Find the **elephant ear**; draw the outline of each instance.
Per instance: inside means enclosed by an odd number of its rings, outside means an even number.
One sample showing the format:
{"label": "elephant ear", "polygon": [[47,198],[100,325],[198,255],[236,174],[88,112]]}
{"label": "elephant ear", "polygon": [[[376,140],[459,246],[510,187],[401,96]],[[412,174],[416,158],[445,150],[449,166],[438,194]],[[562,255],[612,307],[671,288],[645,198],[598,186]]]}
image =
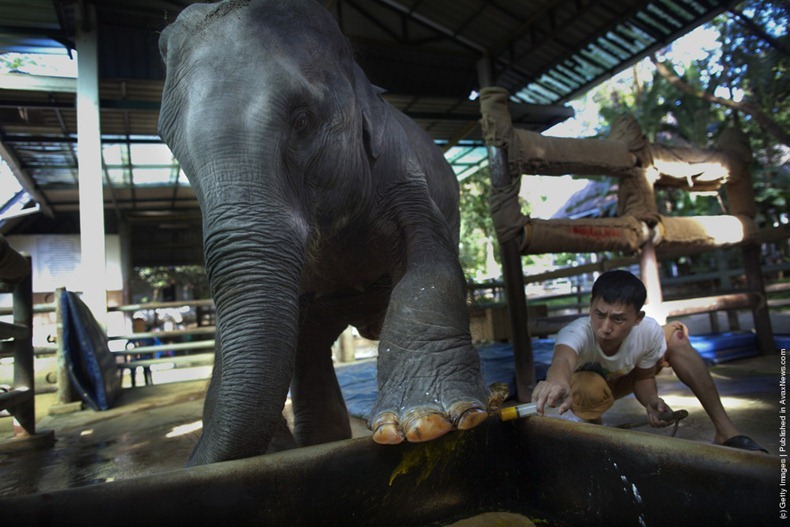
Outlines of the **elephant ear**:
{"label": "elephant ear", "polygon": [[377,159],[382,152],[387,119],[387,107],[379,96],[386,91],[371,84],[364,73],[358,65],[354,63],[354,82],[356,99],[362,114],[363,126],[363,137],[367,153],[371,159]]}
{"label": "elephant ear", "polygon": [[166,64],[168,53],[183,44],[185,37],[190,35],[195,32],[195,27],[206,20],[211,11],[220,9],[216,5],[206,4],[192,4],[183,10],[178,16],[175,21],[164,29],[160,35],[159,40],[159,46],[160,56]]}

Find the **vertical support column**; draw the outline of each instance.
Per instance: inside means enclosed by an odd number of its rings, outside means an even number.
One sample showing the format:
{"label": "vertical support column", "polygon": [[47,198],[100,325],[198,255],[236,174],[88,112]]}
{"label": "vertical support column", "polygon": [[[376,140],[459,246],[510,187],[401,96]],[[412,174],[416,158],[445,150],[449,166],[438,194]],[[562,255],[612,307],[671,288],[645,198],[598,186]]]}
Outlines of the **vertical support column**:
{"label": "vertical support column", "polygon": [[[717,267],[719,274],[719,287],[724,290],[730,289],[731,285],[728,272],[728,267],[725,258],[723,249],[716,251]],[[741,328],[737,309],[727,309],[726,314],[729,327],[729,331],[741,331]],[[712,333],[720,333],[718,321],[718,312],[710,312],[712,324]],[[716,323],[714,327],[713,320],[714,316],[716,319]]]}
{"label": "vertical support column", "polygon": [[132,303],[131,290],[131,278],[133,271],[133,266],[131,250],[131,228],[128,221],[121,220],[119,224],[120,256],[122,283],[122,304],[127,305]]}
{"label": "vertical support column", "polygon": [[14,428],[14,437],[27,437],[35,434],[35,396],[34,373],[34,361],[32,341],[33,313],[32,298],[32,274],[29,256],[25,258],[28,269],[27,275],[15,288],[13,294],[13,321],[14,325],[25,327],[28,331],[24,337],[14,339],[15,352],[14,361],[14,389],[27,389],[27,397],[24,403],[20,404],[13,410]]}
{"label": "vertical support column", "polygon": [[348,326],[340,335],[340,350],[341,362],[346,363],[355,362],[355,345],[352,327]]}
{"label": "vertical support column", "polygon": [[104,204],[102,178],[102,161],[99,105],[98,48],[94,9],[92,5],[81,1],[78,7],[76,45],[78,53],[77,112],[80,214],[83,300],[101,327],[106,329],[107,317]]}
{"label": "vertical support column", "polygon": [[[521,258],[517,239],[511,239],[500,243],[500,254],[511,328],[511,338],[514,356],[516,383],[516,395],[519,402],[530,402],[532,391],[536,383],[534,363],[528,326],[528,313]],[[489,167],[491,172],[492,184],[498,187],[507,186],[510,178],[508,168],[506,151],[498,147],[488,146]]]}
{"label": "vertical support column", "polygon": [[57,350],[56,354],[57,362],[57,405],[66,405],[72,402],[71,394],[72,390],[67,367],[65,353],[65,343],[63,339],[64,332],[63,323],[63,310],[62,299],[65,288],[57,288],[55,292],[56,341],[57,343]]}
{"label": "vertical support column", "polygon": [[[734,215],[755,218],[757,210],[751,173],[749,169],[753,156],[748,138],[744,132],[737,128],[727,128],[722,134],[719,141],[719,150],[728,154],[731,160],[730,178],[727,182],[727,196],[730,213]],[[741,245],[748,290],[760,297],[759,303],[752,308],[758,351],[764,355],[774,354],[776,350],[768,307],[764,280],[761,267],[761,244],[755,241],[747,241]]]}
{"label": "vertical support column", "polygon": [[[511,339],[514,356],[516,384],[516,397],[519,402],[530,402],[532,391],[536,383],[534,363],[528,326],[527,301],[525,292],[523,271],[519,247],[516,238],[500,243],[500,254],[511,328]],[[492,185],[499,188],[508,186],[511,182],[506,151],[498,146],[487,146]],[[491,86],[493,82],[493,74],[489,58],[482,58],[478,64],[478,71],[481,88]]]}
{"label": "vertical support column", "polygon": [[643,245],[640,256],[640,266],[641,278],[647,290],[647,303],[650,312],[650,316],[656,319],[661,325],[666,324],[666,314],[662,308],[663,296],[660,280],[658,264],[654,244],[649,240]]}
{"label": "vertical support column", "polygon": [[761,248],[759,243],[747,243],[742,246],[743,262],[749,291],[757,293],[760,299],[758,304],[752,308],[758,350],[763,356],[777,353],[776,344],[773,337],[773,333],[768,306],[764,280],[761,267]]}

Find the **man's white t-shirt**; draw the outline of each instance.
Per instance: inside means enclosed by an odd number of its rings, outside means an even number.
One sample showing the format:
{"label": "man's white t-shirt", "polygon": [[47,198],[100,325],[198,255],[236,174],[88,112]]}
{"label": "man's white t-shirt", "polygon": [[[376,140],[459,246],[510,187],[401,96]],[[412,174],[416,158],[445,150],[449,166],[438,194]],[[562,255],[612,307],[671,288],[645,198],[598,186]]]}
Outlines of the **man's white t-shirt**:
{"label": "man's white t-shirt", "polygon": [[663,356],[666,350],[666,342],[663,328],[652,318],[644,317],[641,322],[634,327],[613,356],[606,356],[596,340],[592,327],[590,317],[584,317],[576,320],[561,329],[556,338],[555,345],[563,344],[574,350],[578,356],[576,371],[583,368],[587,363],[593,363],[600,366],[607,380],[613,380],[629,373],[636,367],[645,369],[653,367]]}

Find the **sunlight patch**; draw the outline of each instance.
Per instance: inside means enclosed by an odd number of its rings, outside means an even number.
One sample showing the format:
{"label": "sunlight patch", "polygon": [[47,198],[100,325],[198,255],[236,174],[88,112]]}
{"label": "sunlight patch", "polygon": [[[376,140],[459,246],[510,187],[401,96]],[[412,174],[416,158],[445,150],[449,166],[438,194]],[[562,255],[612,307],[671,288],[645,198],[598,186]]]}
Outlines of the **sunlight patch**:
{"label": "sunlight patch", "polygon": [[202,421],[197,421],[192,423],[184,425],[177,426],[172,429],[167,435],[166,433],[166,438],[171,438],[180,436],[188,434],[198,430],[202,429]]}

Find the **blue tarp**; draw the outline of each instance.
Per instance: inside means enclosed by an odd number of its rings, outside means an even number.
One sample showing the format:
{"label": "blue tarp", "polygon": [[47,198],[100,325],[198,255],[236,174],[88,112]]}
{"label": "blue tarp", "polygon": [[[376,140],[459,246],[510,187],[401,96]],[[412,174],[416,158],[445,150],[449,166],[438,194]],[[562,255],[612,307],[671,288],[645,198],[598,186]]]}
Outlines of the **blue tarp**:
{"label": "blue tarp", "polygon": [[748,332],[726,332],[728,333],[699,335],[690,335],[689,339],[692,345],[709,365],[718,364],[741,358],[744,358],[758,355],[756,337],[754,333]]}
{"label": "blue tarp", "polygon": [[61,298],[62,310],[64,355],[69,376],[73,386],[87,405],[97,411],[110,409],[121,394],[121,381],[114,357],[108,348],[106,335],[87,307],[75,293],[64,291]]}
{"label": "blue tarp", "polygon": [[[336,369],[337,375],[349,412],[352,416],[364,419],[368,419],[377,396],[376,361],[372,360],[340,367]],[[495,382],[507,383],[510,387],[510,394],[516,394],[515,379],[512,351],[510,343],[493,343],[478,348],[481,361],[481,367],[485,385],[489,386]],[[536,339],[532,341],[534,362],[538,378],[545,378],[545,373],[550,363],[553,349],[553,339]]]}
{"label": "blue tarp", "polygon": [[775,335],[774,338],[776,346],[778,350],[786,350],[790,349],[790,335]]}
{"label": "blue tarp", "polygon": [[[340,367],[335,370],[350,414],[361,419],[368,419],[377,395],[376,360]],[[756,338],[752,332],[691,336],[689,340],[708,364],[715,364],[758,355]],[[478,348],[485,385],[489,386],[494,382],[503,382],[510,385],[510,394],[516,394],[515,373],[511,343],[493,343],[484,345]],[[532,349],[537,381],[544,379],[553,353],[554,339],[532,339]],[[790,337],[786,337],[784,342],[779,335],[776,339],[778,347],[788,348],[782,342],[790,343]]]}

